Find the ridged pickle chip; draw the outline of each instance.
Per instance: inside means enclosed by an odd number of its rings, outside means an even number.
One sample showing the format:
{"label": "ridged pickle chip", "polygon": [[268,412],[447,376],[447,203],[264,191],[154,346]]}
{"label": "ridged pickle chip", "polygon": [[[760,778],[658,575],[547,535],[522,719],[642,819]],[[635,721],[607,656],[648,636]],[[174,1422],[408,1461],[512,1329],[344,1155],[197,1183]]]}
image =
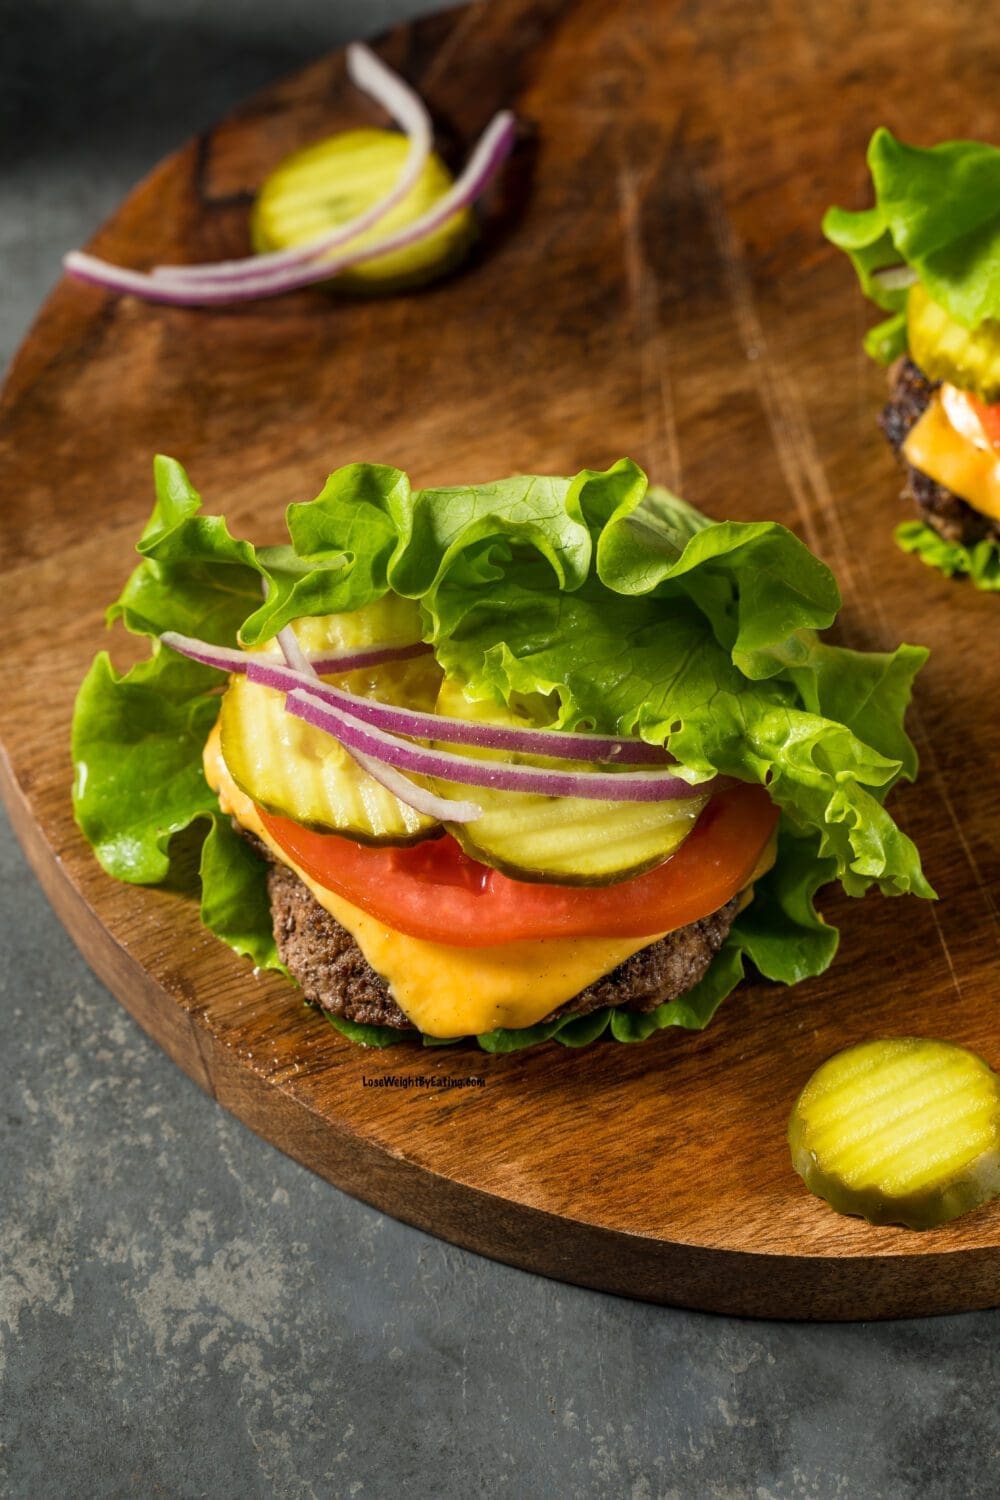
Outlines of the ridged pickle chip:
{"label": "ridged pickle chip", "polygon": [[963,327],[941,306],[930,298],[922,285],[918,283],[909,290],[907,305],[907,334],[911,358],[930,380],[947,382],[965,390],[970,390],[989,405],[1000,401],[1000,320],[987,320],[972,330]]}
{"label": "ridged pickle chip", "polygon": [[834,1055],[813,1074],[793,1107],[788,1132],[793,1164],[809,1189],[840,1213],[859,1216],[874,1224],[898,1224],[913,1229],[934,1228],[986,1203],[1000,1193],[1000,1078],[981,1057],[959,1045],[934,1039],[909,1037],[865,1042]]}

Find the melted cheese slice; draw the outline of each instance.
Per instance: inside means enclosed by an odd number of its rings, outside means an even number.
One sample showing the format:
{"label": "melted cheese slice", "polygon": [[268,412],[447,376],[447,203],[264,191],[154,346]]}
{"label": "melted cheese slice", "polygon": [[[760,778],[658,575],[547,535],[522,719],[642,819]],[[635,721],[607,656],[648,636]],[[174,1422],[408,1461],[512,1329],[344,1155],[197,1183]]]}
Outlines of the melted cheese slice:
{"label": "melted cheese slice", "polygon": [[235,785],[222,758],[217,726],[206,743],[204,761],[206,780],[219,797],[220,807],[265,843],[282,863],[292,868],[318,901],[351,935],[369,964],[387,983],[400,1009],[421,1032],[439,1038],[472,1035],[500,1028],[520,1028],[534,1025],[556,1008],[664,934],[638,938],[542,939],[471,948],[440,944],[399,933],[312,880],[269,838],[252,801]]}
{"label": "melted cheese slice", "polygon": [[987,516],[1000,519],[1000,460],[995,451],[978,446],[953,426],[937,390],[925,411],[908,434],[902,450],[907,462],[966,501]]}

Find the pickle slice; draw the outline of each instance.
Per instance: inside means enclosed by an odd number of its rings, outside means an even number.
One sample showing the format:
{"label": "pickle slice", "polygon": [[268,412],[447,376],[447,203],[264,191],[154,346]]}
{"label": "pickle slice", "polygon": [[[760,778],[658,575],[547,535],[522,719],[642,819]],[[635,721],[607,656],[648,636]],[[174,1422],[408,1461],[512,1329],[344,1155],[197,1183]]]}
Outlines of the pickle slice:
{"label": "pickle slice", "polygon": [[989,405],[1000,401],[1000,321],[987,320],[974,330],[965,329],[942,307],[931,299],[921,283],[916,283],[909,291],[907,305],[907,328],[910,356],[929,379],[948,383],[965,390],[970,390]]}
{"label": "pickle slice", "polygon": [[[285,712],[285,693],[248,682],[244,675],[233,676],[223,697],[220,717],[221,749],[227,768],[240,789],[265,809],[316,830],[347,835],[363,843],[375,845],[407,845],[439,833],[440,825],[409,807],[375,781],[335,740]],[[422,707],[433,704],[440,673],[432,659],[420,658],[328,680],[348,689]]]}
{"label": "pickle slice", "polygon": [[[322,616],[303,617],[295,621],[293,629],[300,648],[309,653],[329,653],[344,652],[377,646],[405,646],[421,642],[423,629],[419,605],[414,601],[387,592],[383,597],[355,610]],[[268,642],[262,649],[280,657],[280,652],[274,642]],[[436,673],[435,682],[440,681],[440,669]]]}
{"label": "pickle slice", "polygon": [[793,1165],[811,1191],[840,1213],[861,1216],[873,1224],[900,1224],[915,1230],[936,1227],[1000,1195],[1000,1079],[978,1055],[953,1043],[913,1037],[866,1042],[833,1056],[814,1073],[793,1108],[788,1133]]}
{"label": "pickle slice", "polygon": [[[705,795],[656,803],[618,802],[463,788],[456,784],[434,780],[433,787],[441,796],[473,798],[484,811],[473,823],[446,826],[470,856],[520,881],[577,885],[607,885],[628,879],[658,864],[674,853],[690,832],[708,800]],[[533,764],[553,764],[534,759]]]}
{"label": "pickle slice", "polygon": [[[441,797],[473,799],[482,809],[482,816],[467,824],[446,826],[470,856],[520,881],[574,885],[606,885],[626,880],[658,864],[675,852],[690,832],[709,798],[704,794],[656,803],[628,803],[464,787],[442,779],[428,782]],[[470,699],[455,678],[444,678],[437,701],[438,713],[508,726],[544,726],[550,705],[537,694],[511,708],[495,702]],[[450,752],[515,763],[583,770],[593,769],[586,763],[447,745]]]}
{"label": "pickle slice", "polygon": [[[345,132],[321,141],[288,157],[263,183],[251,212],[251,238],[258,253],[302,245],[352,220],[389,191],[400,176],[409,151],[408,137],[395,132],[371,128]],[[467,251],[475,235],[475,219],[471,209],[465,207],[436,230],[412,244],[339,272],[325,284],[332,290],[367,294],[393,291],[425,283],[451,270]],[[415,187],[368,230],[330,253],[337,256],[378,240],[421,217],[451,188],[453,179],[441,159],[432,152]]]}

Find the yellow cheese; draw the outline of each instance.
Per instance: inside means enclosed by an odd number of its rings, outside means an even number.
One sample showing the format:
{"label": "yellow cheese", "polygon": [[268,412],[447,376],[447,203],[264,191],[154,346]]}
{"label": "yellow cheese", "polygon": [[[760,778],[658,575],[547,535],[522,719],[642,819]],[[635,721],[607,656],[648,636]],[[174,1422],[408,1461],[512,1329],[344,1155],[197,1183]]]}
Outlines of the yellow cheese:
{"label": "yellow cheese", "polygon": [[[269,837],[251,800],[233,783],[222,756],[217,726],[206,741],[204,760],[206,779],[219,798],[220,807],[270,847],[280,861],[294,870],[318,901],[351,935],[369,964],[387,983],[400,1009],[422,1033],[440,1038],[472,1035],[500,1028],[516,1029],[531,1026],[641,949],[658,940],[662,933],[639,938],[539,939],[472,948],[445,945],[399,933],[312,880]],[[753,874],[755,880],[774,863],[774,839]]]}
{"label": "yellow cheese", "polygon": [[1000,460],[995,451],[978,447],[951,424],[941,401],[939,392],[935,392],[928,407],[909,433],[903,445],[903,455],[908,463],[965,500],[986,515],[1000,520]]}

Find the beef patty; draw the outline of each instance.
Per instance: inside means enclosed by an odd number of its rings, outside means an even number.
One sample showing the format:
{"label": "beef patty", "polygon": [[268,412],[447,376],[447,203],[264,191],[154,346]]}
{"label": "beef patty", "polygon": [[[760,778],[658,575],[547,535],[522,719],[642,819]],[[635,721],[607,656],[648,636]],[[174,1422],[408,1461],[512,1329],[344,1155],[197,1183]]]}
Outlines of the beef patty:
{"label": "beef patty", "polygon": [[[354,939],[317,900],[294,872],[275,862],[267,875],[275,937],[280,957],[302,989],[307,1000],[332,1014],[360,1023],[415,1030],[393,998],[385,981],[371,968]],[[728,934],[740,905],[736,896],[719,911],[649,944],[545,1017],[547,1021],[566,1014],[582,1015],[607,1005],[645,1013],[689,990],[702,978]]]}
{"label": "beef patty", "polygon": [[889,372],[890,398],[879,419],[881,428],[894,451],[904,464],[907,480],[902,498],[912,500],[924,520],[945,539],[971,545],[985,538],[1000,539],[1000,522],[989,517],[921,471],[906,463],[901,451],[905,438],[927,407],[939,383],[930,381],[910,359],[904,357],[893,364]]}

